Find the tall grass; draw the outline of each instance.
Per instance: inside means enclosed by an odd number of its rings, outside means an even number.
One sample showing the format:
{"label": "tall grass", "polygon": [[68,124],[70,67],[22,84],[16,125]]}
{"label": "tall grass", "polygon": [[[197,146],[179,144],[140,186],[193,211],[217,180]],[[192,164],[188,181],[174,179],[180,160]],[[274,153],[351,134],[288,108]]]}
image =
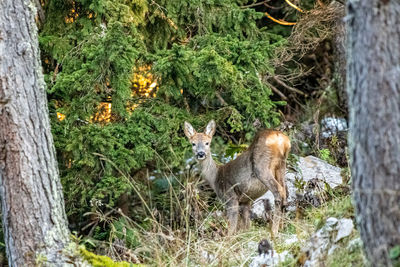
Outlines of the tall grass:
{"label": "tall grass", "polygon": [[[248,266],[253,256],[257,255],[257,247],[260,240],[265,238],[271,240],[275,249],[279,252],[287,250],[294,256],[293,260],[285,262],[282,266],[295,266],[302,248],[312,233],[316,230],[331,216],[338,217],[352,217],[354,210],[349,196],[335,197],[330,201],[317,208],[307,208],[300,217],[292,213],[282,215],[283,227],[277,236],[272,241],[269,225],[253,223],[251,228],[233,235],[228,235],[227,223],[223,215],[223,208],[224,204],[217,200],[212,190],[203,183],[199,177],[188,171],[177,176],[171,171],[162,175],[168,184],[167,188],[162,192],[155,193],[153,189],[149,188],[145,190],[130,176],[119,171],[128,180],[140,204],[134,209],[139,211],[140,215],[132,214],[129,218],[119,210],[108,207],[109,212],[104,212],[100,208],[88,216],[98,216],[97,223],[110,230],[106,240],[96,240],[89,238],[83,240],[99,254],[106,254],[114,259],[146,264],[150,266]],[[298,241],[293,243],[286,243],[287,238],[297,237]],[[356,254],[355,258],[361,257]]]}

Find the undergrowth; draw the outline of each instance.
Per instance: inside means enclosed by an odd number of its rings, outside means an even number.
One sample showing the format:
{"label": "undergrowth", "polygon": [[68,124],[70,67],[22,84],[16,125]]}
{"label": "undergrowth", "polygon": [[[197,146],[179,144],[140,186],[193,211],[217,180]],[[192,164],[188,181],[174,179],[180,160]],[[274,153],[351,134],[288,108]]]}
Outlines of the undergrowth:
{"label": "undergrowth", "polygon": [[[148,216],[141,222],[124,215],[121,211],[117,210],[107,215],[103,214],[98,224],[103,226],[101,232],[108,228],[108,235],[102,240],[87,237],[82,239],[81,243],[86,243],[87,248],[99,254],[105,254],[116,260],[137,263],[142,263],[152,266],[248,266],[253,257],[257,255],[257,247],[260,240],[265,238],[272,241],[274,248],[279,253],[288,250],[293,257],[287,259],[281,266],[298,266],[302,254],[301,250],[307,242],[312,233],[322,227],[328,217],[344,218],[353,218],[354,211],[350,196],[335,196],[329,201],[316,208],[307,208],[301,215],[290,213],[283,215],[284,227],[276,237],[272,240],[268,224],[255,224],[248,230],[229,236],[227,234],[227,224],[223,215],[223,203],[218,202],[212,194],[198,178],[185,176],[184,179],[178,179],[176,186],[169,182],[169,186],[164,191],[151,199],[152,203],[146,202],[141,204],[147,207]],[[357,237],[359,233],[355,232],[351,237],[340,243],[336,252],[327,258],[327,266],[353,266],[352,264],[362,263],[363,255],[360,247],[355,248],[351,253],[347,250],[348,241]],[[153,208],[162,203],[168,203],[166,207]],[[287,241],[294,238],[294,242]]]}

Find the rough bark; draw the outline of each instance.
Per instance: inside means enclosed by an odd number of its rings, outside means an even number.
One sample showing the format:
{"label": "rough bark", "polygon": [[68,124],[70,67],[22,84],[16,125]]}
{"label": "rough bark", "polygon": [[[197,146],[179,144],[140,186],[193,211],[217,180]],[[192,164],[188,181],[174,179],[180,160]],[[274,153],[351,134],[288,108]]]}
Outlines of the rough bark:
{"label": "rough bark", "polygon": [[400,1],[390,0],[372,0],[368,1],[350,0],[347,2],[348,58],[348,65],[347,88],[349,96],[350,126],[350,148],[354,196],[357,213],[356,217],[367,256],[373,266],[392,266],[388,253],[396,245],[400,245],[400,178],[400,61]]}
{"label": "rough bark", "polygon": [[36,13],[34,3],[27,0],[1,0],[0,5],[0,157],[0,189],[2,208],[2,216],[6,248],[10,266],[34,266],[40,263],[53,266],[62,266],[63,258],[61,251],[69,240],[69,232],[64,207],[64,203],[50,127],[47,102],[39,55],[38,38],[34,17]]}
{"label": "rough bark", "polygon": [[338,100],[338,105],[341,111],[346,117],[347,113],[348,101],[346,91],[346,54],[345,50],[346,44],[346,31],[344,19],[345,12],[345,8],[342,4],[334,3],[338,11],[338,16],[335,21],[335,35],[333,36],[334,56],[334,79]]}

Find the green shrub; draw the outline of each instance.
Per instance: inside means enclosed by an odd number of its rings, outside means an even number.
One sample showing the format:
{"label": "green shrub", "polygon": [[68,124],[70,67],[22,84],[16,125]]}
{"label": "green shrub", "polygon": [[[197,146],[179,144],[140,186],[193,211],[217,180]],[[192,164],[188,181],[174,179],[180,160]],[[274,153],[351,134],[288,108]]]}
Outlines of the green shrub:
{"label": "green shrub", "polygon": [[[131,185],[147,179],[146,175],[136,175],[142,170],[176,173],[184,168],[185,155],[189,155],[190,147],[183,134],[182,125],[186,119],[197,128],[204,127],[212,117],[226,132],[225,138],[235,137],[246,142],[255,130],[253,124],[256,120],[264,127],[273,127],[279,123],[277,106],[285,103],[271,100],[271,91],[262,80],[263,75],[274,73],[272,61],[275,55],[275,50],[286,43],[282,36],[270,33],[256,24],[264,15],[250,8],[241,8],[247,1],[214,0],[204,1],[157,0],[150,2],[142,0],[79,0],[71,1],[45,0],[46,20],[40,31],[40,41],[52,121],[52,126],[66,202],[66,210],[73,228],[90,223],[90,218],[82,215],[93,210],[91,203],[98,200],[106,207],[116,207],[119,197],[126,193],[137,199],[137,194]],[[139,70],[150,74],[157,82],[157,86],[151,93],[151,97],[143,97],[135,86],[134,77]],[[96,121],[100,102],[112,103],[109,121]],[[57,120],[56,112],[66,115],[63,121]]]}

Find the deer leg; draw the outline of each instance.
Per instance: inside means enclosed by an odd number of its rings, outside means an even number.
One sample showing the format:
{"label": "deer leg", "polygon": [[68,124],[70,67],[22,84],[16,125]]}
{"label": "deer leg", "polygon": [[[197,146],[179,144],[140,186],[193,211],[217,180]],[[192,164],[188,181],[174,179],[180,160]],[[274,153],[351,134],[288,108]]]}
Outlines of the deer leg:
{"label": "deer leg", "polygon": [[249,203],[242,205],[242,215],[243,229],[248,229],[250,226],[250,208],[251,208]]}
{"label": "deer leg", "polygon": [[275,201],[275,206],[279,206],[281,208],[286,196],[286,190],[275,178],[272,174],[270,170],[266,170],[264,171],[263,171],[259,177],[259,178],[264,185],[273,193]]}
{"label": "deer leg", "polygon": [[283,207],[285,207],[287,205],[288,189],[285,178],[286,170],[286,164],[285,160],[280,163],[280,164],[276,166],[275,171],[275,177],[278,182],[282,187],[283,188],[282,203]]}
{"label": "deer leg", "polygon": [[[271,234],[274,239],[277,235],[279,230],[283,224],[283,210],[286,205],[287,189],[287,188],[283,180],[278,180],[281,176],[277,176],[278,179],[270,179],[271,181],[271,185],[269,188],[273,194],[274,195],[275,203],[275,208],[272,217]],[[281,183],[279,182],[283,182],[283,184]]]}
{"label": "deer leg", "polygon": [[230,198],[227,203],[227,216],[229,225],[228,234],[230,235],[236,232],[237,228],[239,211],[239,204],[237,198]]}
{"label": "deer leg", "polygon": [[245,203],[247,204],[241,204],[240,207],[240,213],[239,226],[238,228],[245,230],[249,228],[250,226],[250,203]]}
{"label": "deer leg", "polygon": [[264,170],[259,177],[260,180],[267,186],[269,190],[273,193],[275,201],[275,209],[273,213],[272,222],[272,236],[276,236],[280,227],[282,216],[282,208],[285,200],[286,192],[285,188],[278,182],[272,174],[272,172],[268,169],[264,169]]}
{"label": "deer leg", "polygon": [[281,209],[275,209],[272,220],[271,233],[274,240],[277,235],[283,221],[282,214],[282,213]]}
{"label": "deer leg", "polygon": [[279,164],[277,166],[276,162],[272,162],[267,168],[265,166],[266,162],[264,161],[254,159],[254,155],[251,160],[252,162],[252,169],[253,175],[257,178],[273,193],[275,201],[275,206],[282,208],[282,204],[286,204],[286,188],[281,185],[280,180],[280,176],[276,177],[276,171]]}

